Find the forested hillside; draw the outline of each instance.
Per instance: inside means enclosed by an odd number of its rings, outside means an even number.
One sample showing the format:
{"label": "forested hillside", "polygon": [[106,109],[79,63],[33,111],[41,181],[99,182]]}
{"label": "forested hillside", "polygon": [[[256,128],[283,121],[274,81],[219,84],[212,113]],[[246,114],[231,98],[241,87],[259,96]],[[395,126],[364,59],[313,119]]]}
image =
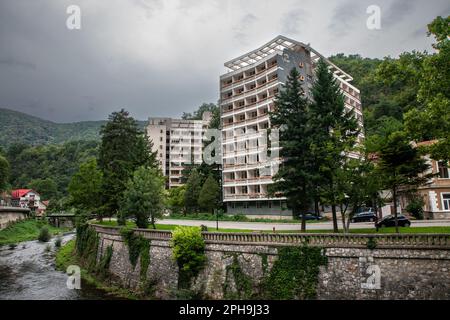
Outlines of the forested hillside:
{"label": "forested hillside", "polygon": [[[60,144],[68,141],[85,140],[99,140],[99,131],[101,127],[106,121],[89,121],[69,123],[57,123],[53,122],[12,110],[0,108],[0,146],[4,147],[16,143],[22,143],[31,145],[54,144]],[[144,127],[146,123],[145,121],[139,121],[139,126]]]}

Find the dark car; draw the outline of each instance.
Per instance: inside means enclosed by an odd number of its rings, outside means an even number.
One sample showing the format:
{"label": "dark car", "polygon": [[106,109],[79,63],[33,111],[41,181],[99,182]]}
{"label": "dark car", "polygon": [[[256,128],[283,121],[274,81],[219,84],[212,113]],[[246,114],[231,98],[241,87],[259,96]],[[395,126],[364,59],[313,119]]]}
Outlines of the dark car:
{"label": "dark car", "polygon": [[366,208],[362,209],[352,217],[351,221],[352,223],[359,222],[372,222],[377,221],[378,218],[376,214],[373,209],[374,208]]}
{"label": "dark car", "polygon": [[[388,215],[378,222],[377,221],[376,226],[377,228],[388,227],[395,227],[395,219],[394,215]],[[397,219],[398,221],[398,226],[403,227],[410,227],[411,223],[411,222],[406,216],[402,215],[398,215]]]}
{"label": "dark car", "polygon": [[[323,218],[323,217],[319,215],[318,217],[315,212],[308,212],[306,213],[305,214],[305,220],[322,220]],[[299,219],[303,218],[302,217],[301,213],[300,215],[299,213]]]}

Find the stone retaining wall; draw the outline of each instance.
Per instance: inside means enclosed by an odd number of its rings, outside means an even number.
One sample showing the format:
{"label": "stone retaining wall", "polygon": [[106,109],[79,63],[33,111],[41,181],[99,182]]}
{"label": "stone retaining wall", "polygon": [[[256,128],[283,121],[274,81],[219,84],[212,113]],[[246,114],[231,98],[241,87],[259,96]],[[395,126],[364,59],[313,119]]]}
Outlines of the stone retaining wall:
{"label": "stone retaining wall", "polygon": [[26,219],[29,215],[30,211],[29,209],[10,207],[0,207],[0,230],[5,228],[11,223],[21,220]]}
{"label": "stone retaining wall", "polygon": [[[203,298],[216,299],[224,299],[224,285],[226,281],[229,288],[236,287],[227,271],[228,267],[237,259],[243,273],[251,278],[255,291],[277,258],[278,249],[283,246],[297,246],[307,242],[312,246],[323,247],[328,260],[327,266],[321,267],[317,289],[318,299],[450,299],[450,235],[404,235],[368,235],[300,234],[248,234],[202,233],[206,243],[207,264],[193,282],[193,289],[201,293]],[[171,233],[163,231],[140,230],[135,231],[151,241],[150,252],[150,263],[147,273],[147,277],[155,289],[155,297],[162,299],[174,298],[177,291],[178,275],[178,268],[172,257],[172,250],[170,246]],[[141,287],[139,263],[133,268],[129,261],[127,245],[123,241],[118,228],[99,226],[94,226],[100,237],[99,259],[109,245],[113,245],[113,253],[110,265],[110,272],[120,285],[137,290]],[[373,238],[378,245],[372,250],[367,248],[367,242]]]}

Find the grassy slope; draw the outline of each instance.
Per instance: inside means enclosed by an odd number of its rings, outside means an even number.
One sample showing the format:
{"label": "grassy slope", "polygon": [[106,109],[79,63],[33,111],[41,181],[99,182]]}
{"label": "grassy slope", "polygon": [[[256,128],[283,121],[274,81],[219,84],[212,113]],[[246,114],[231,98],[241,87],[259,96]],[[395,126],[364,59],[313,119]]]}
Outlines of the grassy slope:
{"label": "grassy slope", "polygon": [[[119,287],[105,282],[92,275],[85,269],[81,268],[81,279],[88,284],[106,292],[112,297],[116,299],[130,299],[134,300],[138,298],[130,291]],[[61,247],[56,254],[55,261],[57,271],[58,270],[65,272],[69,265],[81,265],[75,253],[75,240],[71,240]]]}
{"label": "grassy slope", "polygon": [[41,221],[31,220],[24,220],[16,223],[0,231],[0,245],[11,244],[26,241],[37,240],[41,227],[47,226],[51,234],[55,235],[68,230],[67,228],[56,228],[49,225]]}

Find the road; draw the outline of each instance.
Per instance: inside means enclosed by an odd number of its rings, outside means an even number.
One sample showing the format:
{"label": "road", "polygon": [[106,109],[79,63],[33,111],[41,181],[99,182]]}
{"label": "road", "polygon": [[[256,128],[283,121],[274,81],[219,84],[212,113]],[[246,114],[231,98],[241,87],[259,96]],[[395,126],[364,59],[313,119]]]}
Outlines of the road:
{"label": "road", "polygon": [[[273,230],[274,226],[276,230],[301,230],[301,223],[272,223],[250,222],[219,221],[219,228],[225,229],[256,230]],[[158,224],[173,225],[198,226],[204,225],[210,228],[216,228],[216,221],[185,220],[167,219],[157,221]],[[412,221],[411,227],[437,227],[450,226],[450,220],[426,220],[422,221]],[[306,230],[332,230],[333,226],[331,221],[326,221],[328,222],[307,223]],[[370,223],[355,223],[350,225],[350,229],[374,228],[374,222]],[[339,220],[339,228],[342,228],[342,224]]]}

